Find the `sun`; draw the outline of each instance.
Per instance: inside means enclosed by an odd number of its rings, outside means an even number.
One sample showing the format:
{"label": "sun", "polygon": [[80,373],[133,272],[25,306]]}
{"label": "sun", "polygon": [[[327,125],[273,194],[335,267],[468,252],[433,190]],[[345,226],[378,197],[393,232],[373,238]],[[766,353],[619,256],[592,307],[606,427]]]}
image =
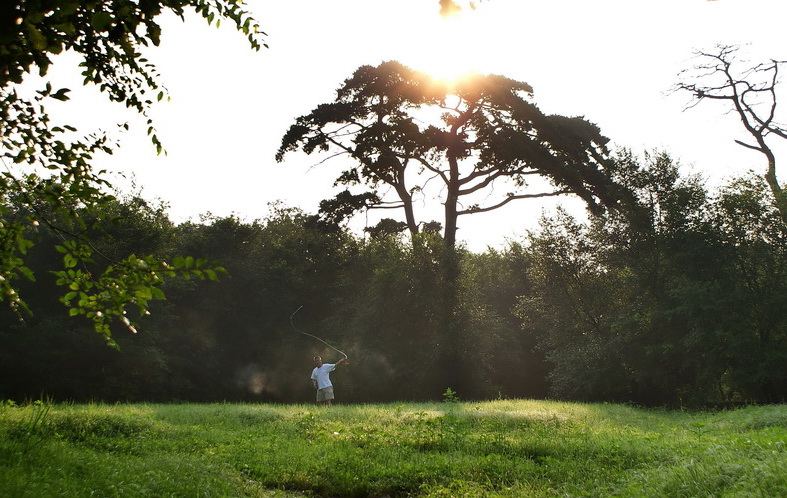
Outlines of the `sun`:
{"label": "sun", "polygon": [[441,81],[453,81],[473,73],[482,73],[494,54],[487,51],[489,35],[486,31],[493,28],[491,23],[484,22],[483,12],[477,9],[463,8],[448,15],[440,16],[431,16],[428,23],[420,27],[420,36],[413,36],[403,42],[404,55],[399,60],[408,66],[428,74]]}

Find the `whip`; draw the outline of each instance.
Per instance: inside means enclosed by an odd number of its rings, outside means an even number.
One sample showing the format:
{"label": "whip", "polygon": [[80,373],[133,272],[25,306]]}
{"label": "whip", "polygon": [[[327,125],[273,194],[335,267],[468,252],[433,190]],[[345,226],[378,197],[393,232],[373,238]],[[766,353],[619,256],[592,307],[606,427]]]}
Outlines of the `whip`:
{"label": "whip", "polygon": [[343,362],[349,363],[347,354],[318,337],[309,333],[303,331],[299,329],[295,326],[293,318],[300,311],[303,306],[299,306],[293,313],[290,317],[290,322],[293,329],[302,334],[313,338],[319,341],[334,350],[341,354],[344,358]]}

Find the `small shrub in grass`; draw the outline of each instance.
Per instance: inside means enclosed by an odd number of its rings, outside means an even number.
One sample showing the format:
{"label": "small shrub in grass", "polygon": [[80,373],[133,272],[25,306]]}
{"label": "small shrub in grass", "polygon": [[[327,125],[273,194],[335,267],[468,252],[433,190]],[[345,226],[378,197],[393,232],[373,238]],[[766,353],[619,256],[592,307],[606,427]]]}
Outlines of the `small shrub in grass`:
{"label": "small shrub in grass", "polygon": [[457,392],[452,389],[449,386],[442,395],[444,402],[449,403],[460,403],[460,398]]}

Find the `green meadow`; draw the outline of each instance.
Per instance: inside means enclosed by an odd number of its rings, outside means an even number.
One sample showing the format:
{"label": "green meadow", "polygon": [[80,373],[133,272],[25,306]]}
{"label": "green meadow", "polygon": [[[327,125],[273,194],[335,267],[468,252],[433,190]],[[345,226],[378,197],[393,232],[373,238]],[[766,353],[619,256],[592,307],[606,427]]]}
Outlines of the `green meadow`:
{"label": "green meadow", "polygon": [[755,406],[726,411],[698,412],[643,409],[625,405],[516,400],[463,402],[345,405],[328,408],[309,405],[225,404],[93,404],[5,403],[0,411],[0,487],[4,496],[23,497],[72,496],[252,496],[275,497],[316,496],[378,497],[411,496],[704,496],[787,496],[787,405]]}

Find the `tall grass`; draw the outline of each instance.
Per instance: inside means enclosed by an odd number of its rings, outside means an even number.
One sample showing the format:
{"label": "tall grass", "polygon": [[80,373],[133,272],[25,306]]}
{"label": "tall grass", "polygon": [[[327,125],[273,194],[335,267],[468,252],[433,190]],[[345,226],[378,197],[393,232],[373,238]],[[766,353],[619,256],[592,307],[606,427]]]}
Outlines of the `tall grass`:
{"label": "tall grass", "polygon": [[461,496],[787,496],[787,406],[752,407],[733,411],[698,413],[644,409],[612,404],[586,404],[520,400],[473,403],[397,404],[320,407],[309,405],[197,404],[149,405],[48,405],[4,406],[0,411],[0,488],[5,496]]}

